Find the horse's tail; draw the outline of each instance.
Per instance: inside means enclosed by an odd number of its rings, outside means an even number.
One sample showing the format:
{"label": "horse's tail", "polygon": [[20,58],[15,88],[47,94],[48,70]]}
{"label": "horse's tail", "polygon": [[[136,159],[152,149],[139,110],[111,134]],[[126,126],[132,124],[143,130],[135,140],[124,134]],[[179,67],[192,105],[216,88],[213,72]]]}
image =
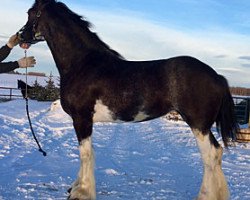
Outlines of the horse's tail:
{"label": "horse's tail", "polygon": [[229,88],[227,81],[223,76],[220,76],[219,78],[221,83],[223,84],[224,92],[223,91],[224,95],[222,101],[221,107],[220,108],[219,113],[216,120],[216,124],[218,132],[220,133],[225,146],[227,147],[229,141],[235,141],[236,139],[236,133],[238,132],[239,128],[238,124],[237,123],[236,116],[234,110],[234,102],[231,94]]}

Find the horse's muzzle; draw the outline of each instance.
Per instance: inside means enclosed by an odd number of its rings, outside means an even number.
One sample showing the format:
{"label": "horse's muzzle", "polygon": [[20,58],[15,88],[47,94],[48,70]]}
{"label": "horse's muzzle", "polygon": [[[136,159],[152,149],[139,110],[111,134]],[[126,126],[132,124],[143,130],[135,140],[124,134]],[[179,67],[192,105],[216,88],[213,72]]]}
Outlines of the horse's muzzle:
{"label": "horse's muzzle", "polygon": [[[26,30],[27,30],[26,28],[28,27],[24,26],[17,32],[18,37],[20,41],[20,47],[21,45],[21,44],[25,43],[29,45],[35,44],[37,43],[45,40],[44,36],[39,32],[33,32],[32,30],[32,33],[27,34]],[[29,36],[26,36],[27,35]]]}

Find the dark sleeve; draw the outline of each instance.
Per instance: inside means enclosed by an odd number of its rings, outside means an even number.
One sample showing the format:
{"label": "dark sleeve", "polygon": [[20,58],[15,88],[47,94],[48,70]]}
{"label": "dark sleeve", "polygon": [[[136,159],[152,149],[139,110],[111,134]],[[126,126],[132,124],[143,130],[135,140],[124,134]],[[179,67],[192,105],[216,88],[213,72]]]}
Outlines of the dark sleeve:
{"label": "dark sleeve", "polygon": [[16,61],[14,62],[8,62],[0,63],[0,73],[4,73],[9,72],[15,69],[19,68],[18,62]]}
{"label": "dark sleeve", "polygon": [[0,62],[4,60],[10,53],[11,52],[11,48],[10,48],[6,45],[0,48]]}

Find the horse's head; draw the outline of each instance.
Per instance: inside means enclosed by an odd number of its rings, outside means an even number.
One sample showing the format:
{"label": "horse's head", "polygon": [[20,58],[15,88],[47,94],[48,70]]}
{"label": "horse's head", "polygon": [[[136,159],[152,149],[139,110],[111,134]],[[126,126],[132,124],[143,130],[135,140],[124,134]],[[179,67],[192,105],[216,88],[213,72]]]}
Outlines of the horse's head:
{"label": "horse's head", "polygon": [[18,88],[19,90],[21,88],[23,81],[21,80],[17,80]]}
{"label": "horse's head", "polygon": [[28,20],[26,24],[22,27],[18,33],[21,41],[21,45],[23,43],[31,44],[29,45],[34,44],[38,42],[46,40],[44,38],[43,32],[44,28],[44,22],[46,19],[45,13],[44,11],[50,7],[53,3],[57,3],[56,2],[55,0],[36,0],[32,7],[28,10]]}

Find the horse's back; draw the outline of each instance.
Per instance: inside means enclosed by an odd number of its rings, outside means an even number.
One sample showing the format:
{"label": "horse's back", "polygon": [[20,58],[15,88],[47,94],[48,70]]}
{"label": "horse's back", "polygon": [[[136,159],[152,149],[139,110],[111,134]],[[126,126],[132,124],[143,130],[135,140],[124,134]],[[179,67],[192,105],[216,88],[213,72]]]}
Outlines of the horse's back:
{"label": "horse's back", "polygon": [[[156,92],[167,99],[173,101],[178,101],[185,98],[202,97],[209,97],[206,95],[214,95],[221,92],[227,87],[227,83],[225,83],[225,79],[209,66],[195,58],[186,56],[181,56],[168,59],[151,61],[135,62],[130,63],[127,65],[131,65],[131,71],[127,74],[125,79],[129,80],[134,84],[132,85],[141,91],[146,91],[150,93],[154,93]],[[124,77],[119,77],[120,79],[124,79]]]}

